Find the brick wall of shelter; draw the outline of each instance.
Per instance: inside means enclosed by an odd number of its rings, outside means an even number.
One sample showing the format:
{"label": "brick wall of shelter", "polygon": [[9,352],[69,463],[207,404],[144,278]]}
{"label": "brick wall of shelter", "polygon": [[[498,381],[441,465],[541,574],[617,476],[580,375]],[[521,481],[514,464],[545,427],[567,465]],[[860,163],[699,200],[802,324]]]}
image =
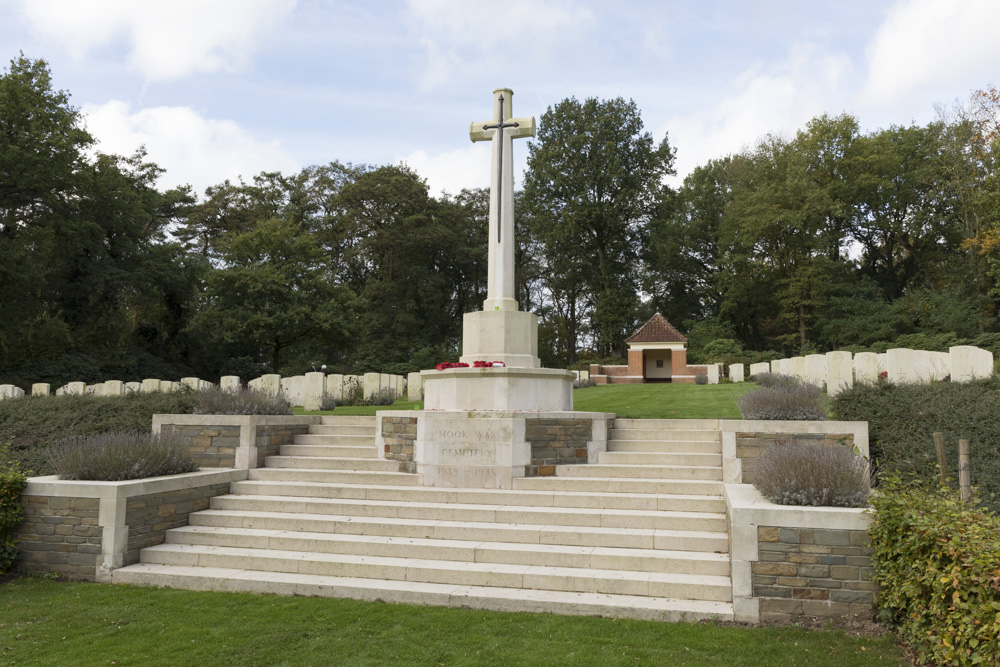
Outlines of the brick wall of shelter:
{"label": "brick wall of shelter", "polygon": [[382,433],[384,444],[384,455],[386,459],[399,461],[399,472],[416,473],[416,466],[414,460],[414,443],[417,437],[417,417],[383,417],[382,422]]}
{"label": "brick wall of shelter", "polygon": [[753,596],[760,599],[760,620],[765,621],[794,621],[805,617],[858,615],[870,612],[877,586],[872,580],[873,572],[868,533],[864,530],[833,530],[758,526],[759,561],[752,563]]}
{"label": "brick wall of shelter", "polygon": [[775,442],[781,440],[786,441],[793,440],[802,442],[819,443],[829,446],[854,446],[854,435],[849,433],[829,434],[800,434],[748,433],[736,433],[736,454],[742,463],[742,483],[753,484],[755,481],[755,467],[756,459],[763,455],[764,450]]}
{"label": "brick wall of shelter", "polygon": [[234,468],[236,452],[240,443],[240,426],[206,425],[196,426],[190,425],[164,424],[161,428],[161,435],[179,438],[184,444],[186,449],[193,455],[198,466],[202,468]]}
{"label": "brick wall of shelter", "polygon": [[21,553],[19,563],[22,569],[29,572],[56,572],[69,578],[78,580],[95,581],[96,566],[101,556],[103,531],[98,524],[100,499],[88,498],[34,496],[21,496],[25,519],[15,531]]}
{"label": "brick wall of shelter", "polygon": [[124,556],[124,564],[129,565],[139,562],[139,551],[143,548],[163,543],[166,531],[173,528],[187,525],[190,513],[208,509],[212,497],[227,494],[230,490],[230,482],[187,489],[130,497],[126,501],[126,516],[125,521],[128,526],[128,538]]}
{"label": "brick wall of shelter", "polygon": [[525,477],[555,475],[555,465],[570,464],[585,464],[589,461],[587,445],[593,436],[593,422],[589,419],[556,419],[537,418],[525,420],[525,438],[531,447],[531,464],[525,467]]}
{"label": "brick wall of shelter", "polygon": [[309,433],[309,424],[293,424],[291,425],[262,425],[257,427],[256,437],[257,453],[257,467],[264,467],[266,457],[279,454],[281,446],[287,444],[293,444],[296,435]]}

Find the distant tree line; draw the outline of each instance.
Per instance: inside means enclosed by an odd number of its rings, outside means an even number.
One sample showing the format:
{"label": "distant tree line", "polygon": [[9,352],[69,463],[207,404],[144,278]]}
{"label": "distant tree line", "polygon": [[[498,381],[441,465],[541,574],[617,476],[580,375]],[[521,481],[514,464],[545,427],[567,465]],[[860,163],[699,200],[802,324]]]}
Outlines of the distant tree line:
{"label": "distant tree line", "polygon": [[[970,104],[927,126],[895,127],[862,135],[853,116],[817,117],[793,138],[767,137],[752,149],[699,166],[676,190],[663,183],[673,172],[674,150],[644,130],[639,110],[631,100],[564,100],[541,115],[537,137],[530,145],[524,189],[516,195],[518,298],[522,308],[540,314],[540,355],[546,366],[567,366],[624,354],[624,339],[657,309],[690,335],[695,354],[761,356],[881,345],[908,336],[926,336],[940,346],[958,338],[1000,340],[1000,228],[996,155],[998,95],[992,89],[974,94]],[[458,356],[463,313],[479,309],[485,296],[488,191],[482,188],[433,198],[421,176],[406,167],[329,163],[292,174],[262,173],[247,181],[220,183],[198,197],[189,186],[161,192],[154,184],[162,171],[140,151],[127,157],[99,153],[66,92],[53,90],[47,64],[21,56],[0,78],[0,383],[195,376],[301,374],[312,360],[343,372],[419,370]]]}

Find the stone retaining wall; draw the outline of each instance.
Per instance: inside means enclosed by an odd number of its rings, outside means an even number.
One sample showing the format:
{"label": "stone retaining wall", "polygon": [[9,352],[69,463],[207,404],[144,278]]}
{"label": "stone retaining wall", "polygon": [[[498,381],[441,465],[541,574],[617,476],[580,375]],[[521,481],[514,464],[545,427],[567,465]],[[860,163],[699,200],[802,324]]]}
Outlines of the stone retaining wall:
{"label": "stone retaining wall", "polygon": [[294,439],[296,435],[309,433],[309,424],[270,424],[266,423],[257,425],[255,438],[257,453],[257,467],[264,467],[266,456],[279,455],[281,446],[285,444],[294,444]]}
{"label": "stone retaining wall", "polygon": [[247,470],[215,469],[177,475],[119,482],[60,480],[54,476],[30,478],[22,495],[25,519],[15,532],[22,552],[21,565],[27,572],[56,572],[77,580],[110,582],[113,569],[137,562],[139,549],[161,543],[167,529],[187,524],[189,514],[207,508],[211,497],[228,493],[232,482],[248,478]]}
{"label": "stone retaining wall", "polygon": [[871,550],[867,532],[871,517],[864,508],[809,507],[778,505],[766,500],[751,484],[724,484],[729,526],[734,615],[737,621],[756,623],[765,620],[797,621],[807,617],[849,616],[869,613],[877,587],[872,580]]}
{"label": "stone retaining wall", "polygon": [[588,443],[593,437],[593,427],[591,419],[538,419],[525,419],[525,438],[531,447],[531,464],[525,467],[525,477],[555,475],[555,465],[568,464],[586,464],[588,460]]}
{"label": "stone retaining wall", "polygon": [[128,536],[124,556],[124,566],[139,562],[139,551],[143,548],[160,544],[164,542],[166,530],[187,525],[190,513],[208,509],[212,497],[229,493],[230,481],[211,485],[129,497],[126,501],[125,523],[128,527]]}
{"label": "stone retaining wall", "polygon": [[29,572],[54,572],[72,579],[93,580],[96,567],[102,551],[102,529],[99,525],[99,499],[78,497],[51,497],[36,495],[22,495],[24,520],[14,533],[19,542],[18,547],[21,552],[19,564],[22,569]]}
{"label": "stone retaining wall", "polygon": [[854,435],[850,433],[805,433],[799,434],[748,432],[737,432],[736,437],[736,456],[741,459],[743,483],[756,483],[755,470],[756,459],[763,455],[764,449],[778,441],[788,441],[793,440],[801,442],[818,443],[828,446],[854,446]]}
{"label": "stone retaining wall", "polygon": [[761,621],[795,621],[804,617],[860,615],[870,613],[877,585],[873,582],[872,553],[867,530],[833,530],[771,526],[758,526],[758,561],[752,564],[753,596],[760,599],[759,608]]}
{"label": "stone retaining wall", "polygon": [[161,435],[175,437],[183,441],[186,449],[194,456],[195,461],[199,467],[210,468],[230,468],[235,467],[236,452],[240,443],[240,426],[209,425],[199,426],[194,425],[188,426],[172,424],[163,424],[160,431]]}
{"label": "stone retaining wall", "polygon": [[417,417],[383,417],[381,424],[381,432],[384,445],[384,458],[399,461],[399,472],[416,473],[416,466],[414,459],[414,443],[417,438]]}

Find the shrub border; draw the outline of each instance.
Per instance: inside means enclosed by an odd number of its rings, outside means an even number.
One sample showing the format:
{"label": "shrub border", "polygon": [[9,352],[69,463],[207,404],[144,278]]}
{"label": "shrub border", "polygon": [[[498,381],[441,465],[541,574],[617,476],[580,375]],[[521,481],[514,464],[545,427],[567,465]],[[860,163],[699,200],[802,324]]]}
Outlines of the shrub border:
{"label": "shrub border", "polygon": [[733,610],[735,622],[760,623],[760,597],[754,597],[752,565],[760,560],[760,546],[758,528],[762,526],[840,531],[867,531],[871,521],[871,516],[868,508],[811,507],[777,505],[767,500],[752,485],[726,483],[724,487],[729,527]]}
{"label": "shrub border", "polygon": [[[131,498],[139,498],[170,492],[209,488],[213,486],[248,479],[248,472],[244,469],[207,469],[192,473],[117,482],[61,480],[54,476],[37,477],[29,478],[21,498],[28,496],[44,496],[50,498],[82,498],[99,500],[98,526],[102,528],[101,552],[97,560],[93,581],[110,583],[112,571],[124,565],[125,553],[128,547],[129,527],[126,521],[127,501]],[[228,488],[219,493],[229,493]],[[26,527],[22,523],[21,532]]]}
{"label": "shrub border", "polygon": [[855,445],[863,456],[869,457],[869,438],[868,423],[861,421],[794,421],[772,420],[719,420],[722,437],[723,481],[728,484],[743,484],[742,462],[737,453],[737,434],[742,433],[761,433],[786,435],[793,440],[796,435],[815,434],[852,434]]}

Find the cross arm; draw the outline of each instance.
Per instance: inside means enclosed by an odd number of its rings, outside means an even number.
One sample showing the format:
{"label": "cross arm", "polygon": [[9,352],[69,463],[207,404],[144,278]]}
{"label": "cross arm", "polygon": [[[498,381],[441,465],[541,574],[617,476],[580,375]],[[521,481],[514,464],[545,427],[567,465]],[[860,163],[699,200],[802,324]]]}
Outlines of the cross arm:
{"label": "cross arm", "polygon": [[[535,117],[528,117],[526,118],[515,118],[503,121],[505,124],[510,123],[518,123],[518,127],[514,127],[506,128],[507,134],[513,138],[534,137],[536,133]],[[496,124],[496,120],[470,123],[470,139],[474,142],[492,140],[495,129],[483,130],[484,125]]]}

